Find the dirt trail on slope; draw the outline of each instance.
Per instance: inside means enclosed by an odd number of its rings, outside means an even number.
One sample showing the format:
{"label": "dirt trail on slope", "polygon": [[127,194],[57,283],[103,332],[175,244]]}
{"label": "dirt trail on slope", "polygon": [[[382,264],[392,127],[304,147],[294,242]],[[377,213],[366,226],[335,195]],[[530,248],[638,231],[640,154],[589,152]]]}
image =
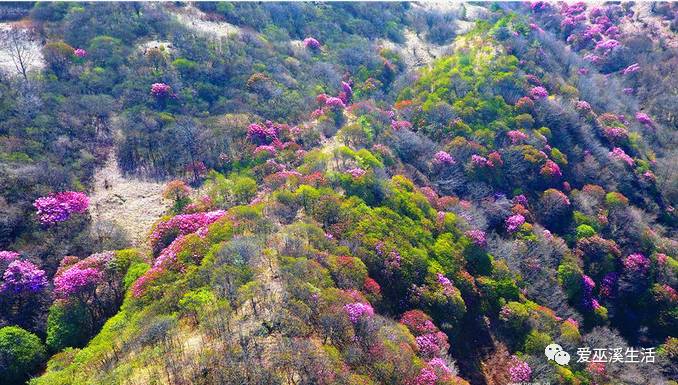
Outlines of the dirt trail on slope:
{"label": "dirt trail on slope", "polygon": [[133,246],[144,248],[148,233],[153,223],[169,209],[169,202],[162,198],[163,183],[124,177],[118,167],[116,157],[111,153],[104,167],[96,171],[94,182],[94,190],[90,198],[90,211],[94,222],[101,221],[108,221],[118,225],[125,231]]}
{"label": "dirt trail on slope", "polygon": [[186,27],[200,33],[204,34],[213,35],[219,37],[227,37],[232,34],[236,34],[240,33],[240,28],[225,21],[211,21],[209,15],[200,10],[192,5],[180,8],[169,8],[169,12],[175,15],[178,21]]}

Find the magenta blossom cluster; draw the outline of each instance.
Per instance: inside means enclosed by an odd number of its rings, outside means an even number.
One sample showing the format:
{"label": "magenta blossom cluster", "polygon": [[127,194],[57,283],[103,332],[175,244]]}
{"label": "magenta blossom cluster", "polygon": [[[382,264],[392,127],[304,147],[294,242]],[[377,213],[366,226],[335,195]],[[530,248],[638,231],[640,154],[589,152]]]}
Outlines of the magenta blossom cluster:
{"label": "magenta blossom cluster", "polygon": [[391,124],[392,129],[396,130],[405,129],[411,129],[413,124],[408,121],[402,120],[393,120],[392,119]]}
{"label": "magenta blossom cluster", "polygon": [[54,291],[57,297],[61,299],[66,299],[72,295],[86,291],[91,291],[103,280],[103,273],[95,268],[81,268],[74,266],[54,278]]}
{"label": "magenta blossom cluster", "polygon": [[652,127],[654,126],[654,121],[647,114],[640,112],[639,112],[635,114],[635,117],[638,122],[647,126]]}
{"label": "magenta blossom cluster", "polygon": [[514,356],[512,365],[508,369],[511,382],[518,383],[529,382],[532,374],[532,370],[528,364]]}
{"label": "magenta blossom cluster", "polygon": [[320,49],[321,45],[319,41],[316,39],[312,37],[308,37],[303,40],[304,47],[309,48],[314,50],[319,49]]}
{"label": "magenta blossom cluster", "polygon": [[559,166],[554,162],[551,160],[547,160],[545,164],[541,167],[540,173],[545,176],[557,178],[562,176],[562,173]]}
{"label": "magenta blossom cluster", "polygon": [[636,272],[645,272],[649,269],[650,265],[650,260],[643,255],[639,253],[635,253],[628,256],[623,260],[623,264],[626,269]]}
{"label": "magenta blossom cluster", "polygon": [[484,167],[488,165],[488,161],[485,157],[475,154],[474,153],[471,157],[471,161],[473,166],[478,167]]}
{"label": "magenta blossom cluster", "polygon": [[423,367],[414,381],[414,385],[434,385],[440,382],[443,383],[447,383],[452,380],[454,375],[452,371],[444,360],[438,357],[437,357],[430,360],[425,367]]}
{"label": "magenta blossom cluster", "polygon": [[580,111],[583,112],[589,113],[592,109],[591,105],[588,102],[584,101],[579,101],[575,104],[575,108]]}
{"label": "magenta blossom cluster", "polygon": [[516,215],[509,216],[505,221],[506,228],[509,233],[511,233],[515,232],[525,223],[525,219],[523,215],[519,214],[514,214]]}
{"label": "magenta blossom cluster", "polygon": [[519,194],[521,195],[516,195],[512,200],[514,204],[519,204],[525,207],[527,207],[528,203],[528,199],[527,198],[524,194]]}
{"label": "magenta blossom cluster", "polygon": [[354,178],[358,178],[364,175],[367,172],[363,169],[358,167],[357,167],[347,170],[347,173],[351,175]]}
{"label": "magenta blossom cluster", "polygon": [[159,98],[167,97],[172,95],[171,87],[167,84],[163,83],[153,83],[151,86],[150,90],[152,95]]}
{"label": "magenta blossom cluster", "polygon": [[527,139],[528,138],[527,134],[523,133],[522,131],[516,130],[512,130],[507,132],[507,136],[508,136],[512,144],[517,144]]}
{"label": "magenta blossom cluster", "polygon": [[439,151],[434,155],[433,159],[433,163],[439,165],[452,165],[456,163],[455,159],[448,153],[444,151]]}
{"label": "magenta blossom cluster", "polygon": [[345,108],[346,106],[344,102],[341,98],[337,97],[327,97],[325,101],[325,105],[330,107],[339,108]]}
{"label": "magenta blossom cluster", "polygon": [[216,211],[177,215],[168,220],[158,224],[153,231],[150,237],[151,243],[154,249],[158,248],[163,240],[168,236],[177,236],[192,233],[203,227],[205,227],[227,214],[222,209]]}
{"label": "magenta blossom cluster", "polygon": [[275,147],[271,145],[260,145],[255,148],[254,153],[256,155],[264,154],[271,155],[275,155],[277,151]]}
{"label": "magenta blossom cluster", "polygon": [[27,292],[34,293],[39,291],[47,286],[47,281],[45,271],[39,268],[30,261],[22,260],[15,260],[8,265],[3,275],[3,282],[0,286],[0,292],[5,292],[15,294]]}
{"label": "magenta blossom cluster", "polygon": [[7,263],[11,262],[17,259],[19,259],[20,255],[19,253],[12,251],[6,251],[2,250],[4,251],[0,251],[0,263],[4,262]]}
{"label": "magenta blossom cluster", "polygon": [[362,318],[366,317],[370,317],[374,315],[374,311],[371,305],[365,303],[359,302],[348,304],[344,305],[344,310],[346,311],[351,322],[355,324],[359,322]]}
{"label": "magenta blossom cluster", "polygon": [[268,122],[264,125],[253,123],[248,126],[247,139],[255,143],[260,145],[264,144],[268,144],[272,142],[278,138],[278,133],[276,127],[272,123]]}
{"label": "magenta blossom cluster", "polygon": [[529,93],[532,98],[536,100],[538,99],[542,99],[548,97],[548,91],[543,87],[539,86],[531,88],[530,93]]}
{"label": "magenta blossom cluster", "polygon": [[624,69],[623,72],[624,75],[628,75],[636,72],[640,70],[640,68],[639,63],[634,63]]}
{"label": "magenta blossom cluster", "polygon": [[78,48],[73,51],[74,55],[79,58],[83,58],[87,56],[87,52],[86,50],[81,48]]}
{"label": "magenta blossom cluster", "polygon": [[612,151],[609,154],[610,157],[616,160],[622,161],[628,165],[633,167],[634,162],[633,158],[632,158],[624,152],[624,150],[618,147],[614,147]]}
{"label": "magenta blossom cluster", "polygon": [[439,332],[423,334],[415,338],[418,350],[423,356],[427,358],[436,357],[440,356],[441,352],[445,352],[449,348],[449,344],[446,336],[443,332],[437,331]]}
{"label": "magenta blossom cluster", "polygon": [[466,231],[465,235],[473,242],[476,246],[483,247],[487,246],[486,233],[481,230],[476,229],[472,230]]}
{"label": "magenta blossom cluster", "polygon": [[83,213],[87,210],[89,203],[88,197],[84,193],[71,191],[54,194],[36,199],[33,204],[37,211],[38,219],[42,224],[53,224],[68,220],[73,213]]}

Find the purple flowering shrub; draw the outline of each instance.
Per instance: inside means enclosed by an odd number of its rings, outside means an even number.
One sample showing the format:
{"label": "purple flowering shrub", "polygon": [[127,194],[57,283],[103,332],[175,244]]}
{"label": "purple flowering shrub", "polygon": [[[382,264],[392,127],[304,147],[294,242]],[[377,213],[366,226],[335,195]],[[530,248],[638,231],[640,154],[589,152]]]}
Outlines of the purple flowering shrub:
{"label": "purple flowering shrub", "polygon": [[0,293],[6,294],[17,295],[24,293],[36,293],[46,288],[48,282],[44,270],[40,269],[30,261],[14,259],[6,268],[2,276],[2,283],[0,286]]}
{"label": "purple flowering shrub", "polygon": [[45,225],[52,225],[57,223],[66,221],[74,214],[81,214],[87,211],[89,200],[85,193],[69,191],[70,192],[63,192],[39,198],[34,201],[33,205],[36,209],[36,213],[40,222]]}

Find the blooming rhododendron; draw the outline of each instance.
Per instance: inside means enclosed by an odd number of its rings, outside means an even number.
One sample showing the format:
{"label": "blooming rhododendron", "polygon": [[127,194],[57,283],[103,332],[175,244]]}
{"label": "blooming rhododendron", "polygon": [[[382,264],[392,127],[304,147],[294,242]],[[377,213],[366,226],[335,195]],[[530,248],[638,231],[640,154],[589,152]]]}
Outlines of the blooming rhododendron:
{"label": "blooming rhododendron", "polygon": [[357,303],[345,304],[344,308],[348,315],[351,322],[355,324],[360,321],[363,317],[370,317],[374,315],[374,311],[371,305],[359,302],[355,302]]}
{"label": "blooming rhododendron", "polygon": [[156,97],[160,98],[167,97],[172,95],[171,87],[167,84],[163,83],[153,83],[151,86],[151,94]]}
{"label": "blooming rhododendron", "polygon": [[447,341],[447,337],[444,333],[437,331],[439,332],[433,333],[423,334],[415,338],[418,350],[425,357],[437,357],[443,352],[449,350],[449,345]]}
{"label": "blooming rhododendron", "polygon": [[639,123],[643,124],[650,127],[654,126],[654,122],[648,115],[644,113],[639,112],[635,114],[635,117]]}
{"label": "blooming rhododendron", "polygon": [[325,102],[326,105],[330,107],[343,108],[347,107],[346,106],[344,102],[341,98],[337,97],[328,97]]}
{"label": "blooming rhododendron", "polygon": [[635,63],[627,67],[623,70],[623,74],[626,75],[634,73],[640,70],[640,67],[638,63]]}
{"label": "blooming rhododendron", "polygon": [[456,163],[456,162],[452,156],[448,153],[444,151],[439,151],[434,155],[433,159],[433,163],[435,164],[442,165],[452,165]]}
{"label": "blooming rhododendron", "polygon": [[583,112],[590,112],[592,109],[589,103],[585,101],[578,101],[575,105],[576,109]]}
{"label": "blooming rhododendron", "polygon": [[470,230],[465,233],[465,235],[471,239],[474,244],[480,247],[485,247],[487,244],[486,235],[484,231],[475,229],[477,230]]}
{"label": "blooming rhododendron", "polygon": [[547,160],[545,164],[541,167],[540,173],[545,176],[554,177],[561,177],[562,173],[558,164],[557,164],[551,160]]}
{"label": "blooming rhododendron", "polygon": [[508,369],[511,382],[519,383],[524,382],[529,382],[531,378],[532,370],[528,364],[514,356],[512,365]]}
{"label": "blooming rhododendron", "polygon": [[623,260],[623,264],[625,268],[632,271],[641,272],[646,272],[650,265],[650,260],[643,255],[639,253],[635,253],[628,256]]}
{"label": "blooming rhododendron", "polygon": [[0,262],[4,262],[6,263],[11,262],[19,258],[20,254],[16,252],[12,251],[0,251]]}
{"label": "blooming rhododendron", "polygon": [[88,55],[86,50],[81,48],[78,48],[74,50],[74,55],[77,57],[82,58]]}
{"label": "blooming rhododendron", "polygon": [[103,273],[95,268],[81,268],[77,266],[73,266],[55,277],[54,282],[54,291],[58,298],[64,299],[79,292],[86,290],[90,290],[100,283],[103,278]]}
{"label": "blooming rhododendron", "polygon": [[423,334],[434,333],[438,332],[438,329],[432,321],[430,317],[420,310],[410,310],[402,314],[400,321],[403,324],[416,336],[422,335]]}
{"label": "blooming rhododendron", "polygon": [[0,292],[7,292],[17,294],[24,292],[38,292],[47,286],[47,281],[45,271],[40,269],[30,261],[22,260],[15,260],[8,265],[3,275],[3,283],[0,287]]}
{"label": "blooming rhododendron", "polygon": [[346,171],[348,172],[347,173],[351,175],[354,178],[358,178],[362,176],[367,172],[361,168],[357,167]]}
{"label": "blooming rhododendron", "polygon": [[33,206],[36,208],[39,221],[44,224],[53,224],[65,221],[74,213],[83,213],[87,210],[89,203],[89,199],[85,194],[78,192],[64,192],[39,198],[34,201]]}
{"label": "blooming rhododendron", "polygon": [[392,129],[397,130],[404,129],[408,129],[412,128],[412,124],[408,121],[402,120],[393,120],[392,119],[391,124]]}
{"label": "blooming rhododendron", "polygon": [[480,167],[488,166],[487,165],[488,161],[487,158],[481,156],[476,154],[471,155],[471,159],[473,166]]}
{"label": "blooming rhododendron", "polygon": [[614,147],[612,151],[608,154],[611,158],[625,162],[628,166],[633,166],[634,162],[633,158],[632,158],[625,153],[623,149],[616,147]]}
{"label": "blooming rhododendron", "polygon": [[272,125],[265,125],[263,126],[255,123],[248,125],[247,139],[257,144],[267,144],[271,142],[276,139],[278,134],[276,128]]}
{"label": "blooming rhododendron", "polygon": [[515,215],[510,216],[506,219],[505,223],[508,233],[512,233],[518,230],[525,222],[525,220],[524,216],[519,214],[515,214]]}
{"label": "blooming rhododendron", "polygon": [[518,130],[512,130],[507,132],[507,135],[510,139],[512,144],[517,144],[527,139],[528,137],[526,134]]}
{"label": "blooming rhododendron", "polygon": [[308,37],[303,40],[303,42],[304,46],[311,49],[319,49],[321,46],[320,42],[316,39],[312,37]]}
{"label": "blooming rhododendron", "polygon": [[211,212],[203,213],[185,214],[177,215],[166,221],[162,222],[155,227],[150,237],[151,244],[156,251],[166,236],[174,236],[185,235],[196,231],[202,227],[207,226],[225,215],[225,211],[221,210],[217,210]]}
{"label": "blooming rhododendron", "polygon": [[530,91],[530,96],[534,99],[542,99],[548,97],[548,92],[544,87],[538,86],[537,87],[533,87]]}

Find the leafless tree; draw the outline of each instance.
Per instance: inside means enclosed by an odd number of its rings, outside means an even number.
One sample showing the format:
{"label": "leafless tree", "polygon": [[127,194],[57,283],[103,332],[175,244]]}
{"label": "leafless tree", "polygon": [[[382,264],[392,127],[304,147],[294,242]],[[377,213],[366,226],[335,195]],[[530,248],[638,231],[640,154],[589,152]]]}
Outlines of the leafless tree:
{"label": "leafless tree", "polygon": [[36,45],[34,33],[32,29],[13,26],[5,30],[0,33],[1,49],[7,52],[9,57],[17,71],[25,80],[28,80],[28,72],[34,65],[38,59],[38,52],[35,48]]}

